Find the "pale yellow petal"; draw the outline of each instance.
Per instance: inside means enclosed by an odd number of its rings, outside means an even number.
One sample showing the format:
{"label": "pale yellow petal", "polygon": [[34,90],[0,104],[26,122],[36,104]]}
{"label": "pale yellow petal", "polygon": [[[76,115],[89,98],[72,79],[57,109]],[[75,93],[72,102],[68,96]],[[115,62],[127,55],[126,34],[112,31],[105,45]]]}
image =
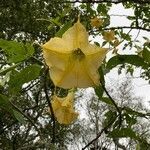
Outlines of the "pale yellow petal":
{"label": "pale yellow petal", "polygon": [[50,76],[50,77],[55,85],[58,86],[58,84],[62,78],[63,74],[64,76],[64,71],[62,71],[62,70],[55,67],[51,67],[49,72]]}
{"label": "pale yellow petal", "polygon": [[86,57],[85,63],[86,65],[86,69],[89,75],[95,84],[96,85],[100,84],[99,83],[99,79],[100,79],[98,71],[98,69],[102,63],[102,61],[103,61],[105,57],[107,52],[108,52],[108,49],[104,48],[102,48],[96,47],[98,48],[95,48],[99,50],[95,50],[95,52],[91,54],[88,54]]}
{"label": "pale yellow petal", "polygon": [[[67,64],[70,52],[66,52],[65,50],[67,49],[67,44],[63,43],[62,45],[60,41],[61,41],[61,40],[57,38],[55,40],[55,38],[45,44],[43,46],[43,55],[45,59],[46,64],[50,67],[57,67],[58,69],[65,70],[66,62]],[[64,44],[66,45],[63,45]]]}
{"label": "pale yellow petal", "polygon": [[45,49],[56,52],[65,53],[70,52],[71,51],[73,47],[72,48],[72,44],[69,44],[68,41],[64,40],[66,39],[56,37],[54,38],[52,38],[47,42],[43,45],[42,46],[43,49],[45,50]]}
{"label": "pale yellow petal", "polygon": [[78,115],[79,114],[70,109],[65,108],[67,107],[62,107],[64,108],[58,110],[56,114],[57,121],[61,124],[66,124],[66,125],[70,124],[77,119]]}
{"label": "pale yellow petal", "polygon": [[73,109],[73,106],[74,94],[75,93],[71,92],[69,93],[68,94],[66,98],[65,98],[62,104],[62,106],[69,107]]}
{"label": "pale yellow petal", "polygon": [[76,23],[64,33],[63,37],[62,37],[64,41],[67,41],[69,45],[73,45],[73,46],[72,50],[82,47],[83,47],[83,46],[88,44],[88,33],[87,33],[85,28],[79,21]]}
{"label": "pale yellow petal", "polygon": [[52,98],[52,107],[54,112],[60,108],[62,103],[62,102],[58,97],[54,95]]}
{"label": "pale yellow petal", "polygon": [[52,106],[54,113],[54,115],[59,123],[62,124],[70,124],[77,119],[78,113],[75,112],[73,108],[73,104],[74,94],[73,92],[70,92],[66,97],[62,98],[55,96],[53,96],[52,101]]}
{"label": "pale yellow petal", "polygon": [[95,86],[94,85],[93,81],[87,72],[87,71],[86,67],[87,68],[84,63],[84,61],[72,61],[74,62],[70,63],[70,67],[69,65],[66,71],[62,77],[62,79],[58,82],[57,86],[65,88],[72,88],[76,87],[83,88],[91,86]]}

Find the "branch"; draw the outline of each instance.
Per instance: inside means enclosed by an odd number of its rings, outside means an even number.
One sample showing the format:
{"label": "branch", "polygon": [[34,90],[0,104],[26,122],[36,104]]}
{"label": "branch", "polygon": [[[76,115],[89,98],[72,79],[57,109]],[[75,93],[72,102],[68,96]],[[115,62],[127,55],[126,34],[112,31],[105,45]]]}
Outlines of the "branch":
{"label": "branch", "polygon": [[32,124],[38,133],[40,137],[41,136],[41,132],[40,131],[38,128],[31,119],[31,118],[24,113],[15,105],[10,101],[9,101],[14,108],[19,112]]}
{"label": "branch", "polygon": [[53,122],[53,128],[52,133],[53,131],[52,136],[52,143],[55,143],[55,118],[54,113],[51,102],[50,102],[47,90],[47,80],[46,79],[48,78],[46,78],[49,71],[49,68],[48,67],[44,67],[46,68],[45,71],[45,77],[44,86],[44,90],[46,98],[46,100],[50,109],[51,117],[51,118]]}
{"label": "branch", "polygon": [[6,129],[10,128],[12,126],[18,122],[16,119],[15,121],[8,125],[2,129],[0,131],[0,135],[4,133]]}
{"label": "branch", "polygon": [[84,150],[96,141],[97,141],[97,139],[101,136],[103,132],[107,131],[108,128],[113,124],[114,120],[114,119],[110,121],[107,126],[106,126],[97,134],[96,138],[95,138],[91,141],[84,147],[81,149]]}
{"label": "branch", "polygon": [[118,27],[114,27],[106,28],[103,30],[108,30],[121,29],[137,29],[144,30],[150,32],[150,29],[145,28],[141,27],[137,27],[127,26],[122,26]]}
{"label": "branch", "polygon": [[123,150],[126,150],[126,147],[125,146],[120,144],[118,139],[116,138],[117,139],[113,139],[114,143],[118,146],[117,147]]}
{"label": "branch", "polygon": [[120,127],[122,122],[122,118],[121,111],[116,103],[110,95],[106,88],[105,87],[102,81],[100,80],[101,85],[107,95],[113,104],[119,114],[119,127]]}
{"label": "branch", "polygon": [[[97,4],[102,3],[110,3],[117,4],[125,2],[131,2],[137,4],[150,4],[150,1],[148,0],[143,0],[145,1],[139,0],[119,0],[115,1],[109,0],[78,0],[70,1],[72,0],[68,1],[70,0],[63,2],[61,0],[61,4],[62,3],[99,3]],[[56,2],[60,2],[60,1],[58,1]]]}

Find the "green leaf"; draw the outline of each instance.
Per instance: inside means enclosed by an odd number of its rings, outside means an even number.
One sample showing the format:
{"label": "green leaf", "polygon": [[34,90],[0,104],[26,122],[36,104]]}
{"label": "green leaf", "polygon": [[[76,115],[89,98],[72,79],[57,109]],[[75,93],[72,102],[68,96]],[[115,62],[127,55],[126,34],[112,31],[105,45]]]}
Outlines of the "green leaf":
{"label": "green leaf", "polygon": [[103,102],[105,102],[105,103],[110,105],[114,105],[110,99],[111,98],[106,97],[102,97],[100,100]]}
{"label": "green leaf", "polygon": [[103,16],[107,15],[108,9],[107,5],[105,4],[98,4],[97,10],[99,14],[100,13],[101,15],[105,15]]}
{"label": "green leaf", "polygon": [[145,114],[142,113],[131,109],[132,108],[126,107],[123,109],[126,110],[127,114],[135,115],[141,117],[145,117]]}
{"label": "green leaf", "polygon": [[104,123],[105,126],[107,126],[111,121],[112,125],[115,121],[117,117],[117,114],[114,110],[114,112],[110,110],[109,111],[105,113],[106,120],[105,118]]}
{"label": "green leaf", "polygon": [[142,53],[143,58],[149,63],[150,63],[150,51],[145,48],[144,49]]}
{"label": "green leaf", "polygon": [[119,129],[115,129],[111,132],[109,133],[109,137],[116,138],[120,138],[127,137],[125,138],[129,137],[133,139],[137,139],[136,133],[130,128],[123,128]]}
{"label": "green leaf", "polygon": [[104,74],[103,67],[101,65],[98,70],[100,77],[100,81],[101,81],[103,85],[105,85]]}
{"label": "green leaf", "polygon": [[134,16],[127,16],[127,19],[131,20],[135,20],[137,18]]}
{"label": "green leaf", "polygon": [[15,110],[13,110],[13,113],[15,117],[20,123],[25,124],[26,120],[25,122],[23,115],[19,112]]}
{"label": "green leaf", "polygon": [[0,71],[0,76],[3,75],[4,75],[10,71],[14,69],[19,65],[21,64],[19,63],[17,64],[16,64],[12,66],[11,66],[8,68]]}
{"label": "green leaf", "polygon": [[30,81],[35,79],[38,78],[39,74],[40,74],[41,68],[40,66],[35,64],[36,65],[31,65],[25,68],[19,72],[15,73],[13,76],[12,74],[9,82],[9,86],[11,87],[9,87],[11,92],[14,93],[19,92],[17,91],[21,90],[22,85],[25,83],[31,82]]}
{"label": "green leaf", "polygon": [[[11,105],[7,96],[0,94],[0,108],[2,108],[8,110],[10,109],[11,107]],[[8,109],[8,108],[9,108],[9,109]]]}
{"label": "green leaf", "polygon": [[104,91],[102,87],[103,86],[96,86],[98,87],[94,88],[96,94],[99,98],[100,100],[103,95]]}
{"label": "green leaf", "polygon": [[61,22],[60,24],[59,19],[61,18],[57,17],[54,19],[50,19],[49,21],[54,24],[58,26],[61,26]]}
{"label": "green leaf", "polygon": [[144,142],[140,142],[140,150],[150,150],[150,143],[149,145],[146,141]]}
{"label": "green leaf", "polygon": [[122,64],[126,64],[126,63],[134,65],[138,67],[142,67],[144,68],[148,66],[144,61],[143,58],[142,58],[137,55],[119,55],[112,57],[107,63],[106,69],[107,68],[110,72],[110,70],[118,65]]}
{"label": "green leaf", "polygon": [[57,37],[62,37],[63,34],[72,26],[72,22],[70,22],[72,21],[68,22],[54,35]]}
{"label": "green leaf", "polygon": [[124,116],[125,114],[125,119],[128,125],[130,126],[134,125],[137,121],[135,117],[133,116],[128,115],[130,114],[125,113]]}
{"label": "green leaf", "polygon": [[1,39],[0,40],[0,47],[5,51],[8,56],[8,62],[10,63],[14,63],[22,61],[28,58],[33,55],[34,51],[34,50],[33,46],[28,43],[26,44],[24,44],[20,42],[13,41],[9,41]]}

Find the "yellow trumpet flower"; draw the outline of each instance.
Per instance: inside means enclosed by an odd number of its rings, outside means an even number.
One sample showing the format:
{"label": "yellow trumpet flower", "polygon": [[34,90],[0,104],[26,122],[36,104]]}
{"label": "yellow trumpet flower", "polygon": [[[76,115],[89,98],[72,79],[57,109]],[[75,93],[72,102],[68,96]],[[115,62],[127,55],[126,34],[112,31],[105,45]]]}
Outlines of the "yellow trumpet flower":
{"label": "yellow trumpet flower", "polygon": [[66,124],[66,125],[70,124],[77,119],[78,115],[79,114],[75,112],[73,108],[73,105],[74,93],[70,93],[66,96],[68,97],[63,98],[57,97],[58,96],[54,95],[52,101],[52,106],[54,114],[54,115],[59,123],[62,124]]}
{"label": "yellow trumpet flower", "polygon": [[50,39],[49,41],[42,46],[43,48],[43,54],[46,62],[50,69],[50,76],[55,85],[56,86],[67,89],[79,87],[80,88],[84,88],[99,85],[99,76],[98,69],[102,62],[108,50],[109,49],[103,48],[101,48],[96,45],[93,44],[93,45],[88,42],[88,34],[86,31],[85,27],[81,24],[79,20],[77,22],[63,34],[62,38],[55,37]]}
{"label": "yellow trumpet flower", "polygon": [[109,32],[104,32],[104,37],[103,35],[104,40],[108,41],[109,42],[114,40],[115,39],[115,35],[114,31],[107,31]]}
{"label": "yellow trumpet flower", "polygon": [[98,27],[102,26],[103,22],[102,19],[96,17],[92,19],[91,20],[91,26],[93,27],[100,28]]}

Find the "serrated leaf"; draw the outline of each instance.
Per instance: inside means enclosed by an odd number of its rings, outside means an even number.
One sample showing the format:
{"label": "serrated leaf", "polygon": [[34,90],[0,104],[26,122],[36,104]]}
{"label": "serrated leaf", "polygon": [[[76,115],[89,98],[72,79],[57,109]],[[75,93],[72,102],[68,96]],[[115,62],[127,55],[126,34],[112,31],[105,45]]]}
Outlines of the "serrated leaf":
{"label": "serrated leaf", "polygon": [[130,128],[123,128],[119,129],[115,129],[111,132],[109,133],[109,137],[116,138],[120,138],[127,137],[125,138],[129,137],[133,139],[137,139],[136,133]]}
{"label": "serrated leaf", "polygon": [[38,78],[39,74],[40,74],[41,68],[40,66],[35,64],[36,65],[31,65],[25,68],[19,72],[18,72],[13,75],[12,74],[9,82],[9,88],[12,93],[15,93],[19,91],[24,83],[26,83],[30,82],[30,81],[35,79]]}
{"label": "serrated leaf", "polygon": [[110,70],[118,65],[122,64],[126,64],[126,63],[134,65],[138,67],[142,67],[144,68],[148,66],[144,61],[143,58],[142,58],[137,55],[119,55],[112,57],[107,63],[106,69],[107,68],[110,72]]}
{"label": "serrated leaf", "polygon": [[33,46],[28,43],[26,44],[24,44],[20,42],[13,41],[9,41],[1,39],[0,40],[0,48],[1,48],[5,51],[8,56],[8,62],[10,63],[14,63],[22,61],[28,58],[33,55],[34,51],[34,50]]}

